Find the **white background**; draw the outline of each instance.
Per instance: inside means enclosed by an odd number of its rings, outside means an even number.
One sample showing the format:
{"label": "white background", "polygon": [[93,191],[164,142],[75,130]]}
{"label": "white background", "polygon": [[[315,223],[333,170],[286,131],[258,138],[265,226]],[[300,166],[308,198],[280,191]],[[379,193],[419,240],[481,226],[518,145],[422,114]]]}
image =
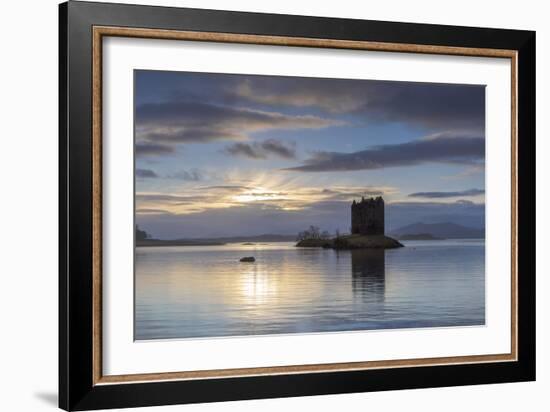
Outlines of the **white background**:
{"label": "white background", "polygon": [[[0,290],[2,337],[0,357],[2,395],[0,399],[1,409],[8,411],[42,411],[55,409],[57,385],[57,2],[48,0],[4,3],[1,7],[2,62],[0,69],[1,138],[0,165],[2,188],[0,221],[1,235],[0,273],[4,281]],[[537,0],[486,2],[464,0],[460,2],[414,1],[357,2],[352,0],[328,1],[305,1],[281,0],[266,2],[240,0],[164,1],[150,1],[153,4],[355,18],[528,29],[537,30],[537,126],[538,210],[543,211],[550,197],[544,187],[543,177],[550,174],[547,158],[549,123],[547,114],[549,110],[549,72],[550,28],[547,23],[548,11],[544,9],[545,3]],[[168,411],[211,411],[350,410],[390,410],[455,411],[491,409],[500,411],[545,410],[549,407],[546,392],[550,386],[550,348],[549,260],[542,234],[550,232],[549,218],[541,213],[537,217],[538,256],[537,271],[538,382],[346,395],[163,407]]]}
{"label": "white background", "polygon": [[[106,176],[103,197],[104,214],[103,251],[103,337],[104,373],[108,375],[291,365],[510,353],[510,226],[501,224],[510,220],[511,184],[502,182],[502,176],[510,176],[510,123],[500,121],[510,116],[510,60],[456,56],[441,56],[347,50],[338,50],[250,45],[207,44],[203,42],[180,42],[145,39],[107,38],[103,44],[103,91],[104,113],[103,170]],[[132,118],[134,75],[135,69],[190,71],[240,73],[339,78],[355,78],[486,85],[486,184],[488,188],[486,195],[486,325],[477,327],[427,328],[412,330],[387,330],[229,338],[223,339],[189,339],[164,341],[134,342],[133,319],[134,282],[133,253],[134,224],[133,217],[134,123]]]}

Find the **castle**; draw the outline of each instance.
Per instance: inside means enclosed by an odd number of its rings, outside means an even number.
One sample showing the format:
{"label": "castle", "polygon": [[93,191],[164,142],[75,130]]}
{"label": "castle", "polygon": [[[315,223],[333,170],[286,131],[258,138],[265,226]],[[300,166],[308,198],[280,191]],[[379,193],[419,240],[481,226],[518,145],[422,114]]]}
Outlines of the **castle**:
{"label": "castle", "polygon": [[384,235],[385,230],[384,223],[384,201],[380,195],[379,197],[366,199],[363,197],[360,202],[353,201],[351,208],[351,230],[352,234],[371,235]]}

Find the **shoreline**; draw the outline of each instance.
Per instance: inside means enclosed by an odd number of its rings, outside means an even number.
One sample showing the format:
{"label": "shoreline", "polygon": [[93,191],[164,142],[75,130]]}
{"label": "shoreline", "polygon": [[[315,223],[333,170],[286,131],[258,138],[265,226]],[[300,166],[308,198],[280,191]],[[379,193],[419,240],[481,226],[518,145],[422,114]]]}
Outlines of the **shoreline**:
{"label": "shoreline", "polygon": [[221,240],[199,240],[201,239],[193,240],[192,239],[186,240],[169,240],[149,239],[144,241],[136,241],[135,246],[138,247],[152,247],[185,246],[221,246],[231,244],[239,244],[245,246],[255,246],[270,243],[294,243],[295,240],[278,239],[272,240],[243,241],[241,240],[229,240],[225,241]]}
{"label": "shoreline", "polygon": [[397,240],[384,235],[366,235],[353,234],[349,235],[344,235],[336,238],[322,239],[304,239],[296,243],[295,247],[316,247],[339,250],[366,249],[391,249],[404,247],[404,245]]}

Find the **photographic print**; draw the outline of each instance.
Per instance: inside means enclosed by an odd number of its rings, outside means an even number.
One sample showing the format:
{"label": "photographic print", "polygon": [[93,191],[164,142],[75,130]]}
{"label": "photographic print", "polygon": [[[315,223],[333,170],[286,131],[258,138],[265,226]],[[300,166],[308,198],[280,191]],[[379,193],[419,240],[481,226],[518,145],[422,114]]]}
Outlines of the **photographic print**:
{"label": "photographic print", "polygon": [[89,410],[481,384],[532,381],[536,379],[535,190],[536,36],[534,31],[134,5],[70,1],[59,7],[59,406],[66,410]]}
{"label": "photographic print", "polygon": [[383,329],[480,326],[485,324],[485,86],[394,81],[134,70],[135,181],[135,340],[149,340],[361,331]]}

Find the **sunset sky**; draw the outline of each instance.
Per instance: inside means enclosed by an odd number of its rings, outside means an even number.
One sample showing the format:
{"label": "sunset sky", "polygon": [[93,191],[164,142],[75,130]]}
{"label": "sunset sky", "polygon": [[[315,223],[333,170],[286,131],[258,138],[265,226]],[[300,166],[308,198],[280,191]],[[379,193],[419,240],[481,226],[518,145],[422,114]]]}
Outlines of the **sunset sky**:
{"label": "sunset sky", "polygon": [[152,71],[136,70],[135,82],[136,223],[155,237],[167,239],[265,234],[294,234],[312,224],[332,232],[350,230],[350,202],[361,197],[382,195],[386,202],[386,231],[411,223],[453,222],[474,227],[484,226],[485,90],[484,85],[458,85],[376,81]]}

